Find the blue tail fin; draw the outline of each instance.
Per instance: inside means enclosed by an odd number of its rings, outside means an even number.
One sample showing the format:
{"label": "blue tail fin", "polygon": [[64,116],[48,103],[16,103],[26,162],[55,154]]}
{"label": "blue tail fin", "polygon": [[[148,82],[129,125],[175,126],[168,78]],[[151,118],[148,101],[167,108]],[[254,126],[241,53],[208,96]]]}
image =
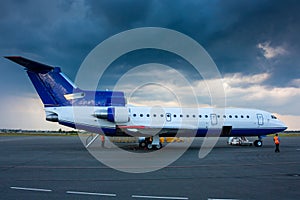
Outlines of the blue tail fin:
{"label": "blue tail fin", "polygon": [[45,107],[58,106],[67,106],[72,104],[67,100],[64,95],[72,93],[77,87],[61,72],[60,68],[47,65],[30,60],[22,57],[16,56],[8,56],[4,58],[6,58],[23,66],[24,66],[27,71],[27,73],[32,82],[42,101]]}

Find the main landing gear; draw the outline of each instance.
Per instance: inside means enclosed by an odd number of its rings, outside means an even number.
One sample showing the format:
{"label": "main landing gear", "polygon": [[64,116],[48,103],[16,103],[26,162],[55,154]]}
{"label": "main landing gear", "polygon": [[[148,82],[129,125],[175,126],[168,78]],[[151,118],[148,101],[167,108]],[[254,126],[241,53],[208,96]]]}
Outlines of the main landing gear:
{"label": "main landing gear", "polygon": [[139,146],[142,148],[147,148],[148,150],[155,149],[157,150],[162,148],[162,143],[161,143],[158,135],[155,135],[155,136],[144,138],[146,137],[140,137],[139,140]]}

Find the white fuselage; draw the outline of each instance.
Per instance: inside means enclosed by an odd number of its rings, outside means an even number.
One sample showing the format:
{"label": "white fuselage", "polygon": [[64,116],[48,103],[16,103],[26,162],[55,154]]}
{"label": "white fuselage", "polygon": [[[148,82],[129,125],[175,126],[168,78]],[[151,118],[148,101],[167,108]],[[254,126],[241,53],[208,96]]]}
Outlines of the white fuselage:
{"label": "white fuselage", "polygon": [[[171,132],[175,130],[184,130],[182,136],[206,136],[207,130],[216,130],[207,132],[224,136],[260,136],[282,131],[286,129],[286,125],[270,113],[265,111],[254,109],[232,108],[191,108],[147,107],[143,107],[127,106],[128,114],[128,121],[124,122],[114,122],[95,117],[94,113],[103,108],[103,107],[84,106],[80,107],[64,106],[61,107],[53,107],[45,108],[46,113],[56,113],[58,116],[58,122],[63,125],[94,132],[104,132],[105,135],[114,136],[116,128],[121,127],[126,133],[131,132],[138,132],[142,134],[153,134],[153,130],[160,131],[156,133],[168,135],[168,132]],[[227,127],[227,132],[220,133],[224,127]]]}

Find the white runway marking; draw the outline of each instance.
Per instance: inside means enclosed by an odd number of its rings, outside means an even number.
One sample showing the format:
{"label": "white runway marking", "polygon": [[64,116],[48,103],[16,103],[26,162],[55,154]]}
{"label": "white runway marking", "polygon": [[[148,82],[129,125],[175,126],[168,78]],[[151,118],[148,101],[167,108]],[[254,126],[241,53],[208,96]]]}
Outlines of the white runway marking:
{"label": "white runway marking", "polygon": [[35,188],[31,188],[17,187],[10,187],[11,189],[18,190],[34,191],[45,192],[52,192],[52,190],[48,189]]}
{"label": "white runway marking", "polygon": [[101,193],[84,192],[78,191],[66,191],[67,194],[72,194],[87,195],[102,196],[107,196],[116,197],[117,195],[115,194]]}
{"label": "white runway marking", "polygon": [[224,199],[216,198],[218,199],[214,198],[208,198],[208,200],[239,200],[237,199]]}
{"label": "white runway marking", "polygon": [[188,198],[186,197],[174,197],[158,196],[152,196],[136,195],[132,195],[132,198],[139,198],[154,199],[162,199],[177,200],[188,200]]}

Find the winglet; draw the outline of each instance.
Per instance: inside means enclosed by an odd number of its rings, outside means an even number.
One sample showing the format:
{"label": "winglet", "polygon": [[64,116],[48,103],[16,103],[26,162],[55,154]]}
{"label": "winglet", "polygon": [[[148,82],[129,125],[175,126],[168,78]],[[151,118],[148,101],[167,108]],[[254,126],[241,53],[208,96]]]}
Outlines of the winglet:
{"label": "winglet", "polygon": [[35,72],[46,72],[50,71],[54,69],[54,67],[47,65],[34,61],[28,59],[20,56],[5,56],[5,58],[6,58],[25,67],[27,70]]}

